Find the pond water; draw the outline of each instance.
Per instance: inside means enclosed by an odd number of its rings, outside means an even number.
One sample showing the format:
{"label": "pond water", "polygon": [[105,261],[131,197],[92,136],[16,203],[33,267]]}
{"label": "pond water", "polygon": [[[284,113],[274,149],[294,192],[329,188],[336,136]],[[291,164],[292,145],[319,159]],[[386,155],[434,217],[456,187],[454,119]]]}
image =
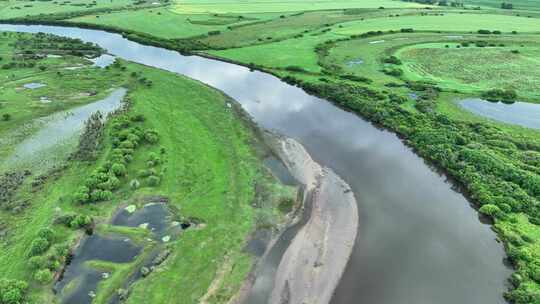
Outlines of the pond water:
{"label": "pond water", "polygon": [[161,239],[164,237],[178,235],[182,229],[180,223],[172,221],[172,214],[164,203],[148,203],[141,208],[134,211],[135,212],[130,212],[126,209],[122,209],[113,219],[112,224],[117,226],[138,227],[143,227],[150,230],[156,238]]}
{"label": "pond water", "polygon": [[109,54],[103,54],[93,59],[89,59],[93,62],[93,66],[104,68],[112,64],[113,64],[116,59],[116,57]]}
{"label": "pond water", "polygon": [[364,60],[360,59],[354,59],[356,60],[352,60],[346,63],[347,67],[353,67],[357,65],[360,65],[364,63]]}
{"label": "pond water", "polygon": [[481,116],[485,117],[506,123],[518,125],[529,128],[540,129],[540,104],[536,104],[523,102],[517,102],[510,104],[499,102],[491,102],[486,100],[475,98],[466,99],[459,102],[460,106],[469,111]]}
{"label": "pond water", "polygon": [[46,167],[55,160],[64,159],[73,149],[77,143],[77,135],[83,130],[84,124],[89,117],[95,112],[100,111],[104,116],[119,108],[127,91],[123,88],[118,88],[111,92],[106,98],[80,107],[54,114],[39,120],[40,129],[34,134],[16,146],[15,150],[5,163],[12,165],[20,165]]}
{"label": "pond water", "polygon": [[37,83],[26,83],[28,84],[24,84],[23,87],[29,89],[37,89],[43,87],[47,86],[45,85],[47,84]]}
{"label": "pond water", "polygon": [[63,304],[90,304],[93,298],[91,295],[95,292],[99,282],[104,279],[104,272],[98,271],[85,264],[90,261],[102,261],[118,263],[125,263],[130,262],[140,253],[141,249],[132,243],[129,239],[119,236],[108,236],[106,237],[94,234],[85,239],[81,245],[75,251],[72,261],[67,267],[62,280],[57,283],[54,290],[59,293]]}
{"label": "pond water", "polygon": [[264,165],[268,168],[269,168],[273,175],[280,180],[280,182],[286,185],[290,185],[292,186],[297,185],[297,181],[295,179],[290,173],[288,169],[285,166],[280,160],[273,156],[271,156],[264,159]]}
{"label": "pond water", "polygon": [[[461,303],[490,304],[505,303],[502,295],[507,287],[505,283],[511,272],[503,263],[505,255],[501,244],[497,243],[489,226],[481,223],[476,212],[462,194],[456,191],[446,179],[428,166],[393,134],[379,129],[354,114],[341,110],[325,100],[306,94],[303,90],[289,85],[270,75],[232,64],[191,56],[183,56],[176,52],[132,42],[116,34],[93,30],[44,26],[0,25],[0,30],[53,33],[99,44],[117,57],[185,75],[216,87],[237,100],[261,127],[292,137],[301,142],[316,161],[331,168],[352,187],[359,205],[360,220],[356,243],[351,259],[332,300],[333,304],[365,303],[369,304],[424,303],[450,304]],[[248,303],[266,303],[264,291],[272,281],[271,276],[260,275],[260,297]],[[283,250],[278,248],[271,256],[278,261]],[[283,238],[294,236],[294,230]],[[273,266],[269,264],[269,274]]]}

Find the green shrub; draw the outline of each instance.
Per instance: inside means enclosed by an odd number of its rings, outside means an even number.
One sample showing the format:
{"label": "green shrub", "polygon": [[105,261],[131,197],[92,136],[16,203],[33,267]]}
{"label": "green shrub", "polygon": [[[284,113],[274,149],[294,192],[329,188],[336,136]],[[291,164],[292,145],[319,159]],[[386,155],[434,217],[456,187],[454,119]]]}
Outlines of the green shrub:
{"label": "green shrub", "polygon": [[154,175],[152,175],[148,177],[148,184],[153,187],[154,186],[155,186],[159,185],[160,181],[161,181],[159,177]]}
{"label": "green shrub", "polygon": [[135,190],[139,188],[140,187],[140,183],[137,179],[133,179],[130,183],[130,187]]}
{"label": "green shrub", "polygon": [[482,213],[489,216],[496,217],[503,213],[502,212],[501,210],[498,206],[490,204],[485,204],[487,205],[484,205],[478,210]]}
{"label": "green shrub", "polygon": [[147,130],[144,134],[144,139],[149,143],[154,144],[152,143],[157,143],[159,139],[157,132],[153,130]]}
{"label": "green shrub", "polygon": [[28,288],[28,284],[23,281],[13,280],[2,278],[0,281],[0,304],[17,304],[24,303],[25,295]]}
{"label": "green shrub", "polygon": [[48,269],[40,269],[42,270],[38,270],[34,275],[34,279],[40,283],[42,284],[46,284],[50,282],[51,281],[53,277],[53,273]]}
{"label": "green shrub", "polygon": [[69,223],[69,227],[77,229],[81,228],[85,228],[89,226],[93,221],[91,217],[86,215],[78,215],[72,219]]}
{"label": "green shrub", "polygon": [[122,176],[126,175],[127,171],[127,169],[125,165],[117,163],[116,163],[111,166],[111,171],[117,176]]}
{"label": "green shrub", "polygon": [[43,256],[32,256],[28,261],[28,265],[32,270],[36,270],[44,268],[47,264],[47,258]]}
{"label": "green shrub", "polygon": [[46,239],[39,237],[32,241],[29,251],[29,256],[34,256],[39,255],[47,251],[50,246],[50,243]]}
{"label": "green shrub", "polygon": [[150,170],[144,169],[142,169],[138,171],[137,175],[140,177],[147,177],[151,175],[151,174]]}
{"label": "green shrub", "polygon": [[402,61],[398,58],[395,56],[391,56],[384,58],[383,61],[385,63],[399,65],[403,64],[402,63]]}
{"label": "green shrub", "polygon": [[38,237],[42,238],[50,242],[52,241],[54,237],[54,233],[52,229],[48,228],[43,228],[38,231]]}

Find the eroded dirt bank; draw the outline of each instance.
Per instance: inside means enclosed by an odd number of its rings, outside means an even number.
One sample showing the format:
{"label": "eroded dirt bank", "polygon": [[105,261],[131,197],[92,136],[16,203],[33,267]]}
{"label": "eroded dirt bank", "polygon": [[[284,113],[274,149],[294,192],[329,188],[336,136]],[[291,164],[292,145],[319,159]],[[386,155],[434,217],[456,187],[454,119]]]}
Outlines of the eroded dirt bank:
{"label": "eroded dirt bank", "polygon": [[333,293],[343,273],[352,251],[357,232],[358,220],[357,204],[353,193],[350,189],[349,185],[330,169],[322,167],[312,159],[302,145],[290,138],[282,138],[276,148],[278,153],[294,177],[305,186],[306,204],[311,204],[311,213],[307,222],[299,231],[283,255],[276,274],[273,290],[270,297],[269,303],[283,303],[299,304],[303,303],[318,304],[329,303]]}

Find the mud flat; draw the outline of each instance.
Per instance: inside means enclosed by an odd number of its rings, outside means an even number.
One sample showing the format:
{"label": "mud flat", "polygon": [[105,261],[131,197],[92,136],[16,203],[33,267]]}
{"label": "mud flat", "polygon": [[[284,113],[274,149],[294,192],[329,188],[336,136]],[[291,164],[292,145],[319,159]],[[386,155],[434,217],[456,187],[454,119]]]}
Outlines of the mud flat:
{"label": "mud flat", "polygon": [[321,303],[329,303],[333,293],[344,271],[352,251],[357,232],[358,222],[358,212],[355,197],[349,186],[329,168],[324,168],[315,162],[301,145],[293,139],[283,138],[277,148],[278,152],[293,176],[301,183],[305,185],[305,204],[310,204],[312,208],[305,208],[310,212],[308,221],[298,232],[285,252],[278,267],[269,303],[308,303],[312,304]]}

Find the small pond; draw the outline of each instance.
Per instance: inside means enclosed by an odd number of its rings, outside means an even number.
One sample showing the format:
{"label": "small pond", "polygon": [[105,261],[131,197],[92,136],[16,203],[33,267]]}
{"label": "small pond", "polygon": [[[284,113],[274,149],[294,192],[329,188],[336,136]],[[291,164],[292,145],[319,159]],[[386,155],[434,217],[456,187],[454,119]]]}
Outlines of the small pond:
{"label": "small pond", "polygon": [[[100,281],[108,279],[112,274],[95,269],[86,265],[90,261],[103,261],[115,263],[128,263],[134,261],[141,252],[142,247],[134,244],[128,237],[120,235],[102,235],[95,233],[84,240],[74,253],[73,259],[66,269],[64,276],[55,286],[55,291],[59,293],[63,304],[90,304],[95,295]],[[151,202],[139,208],[134,205],[130,205],[117,212],[110,223],[114,226],[138,227],[150,230],[154,238],[161,242],[168,242],[180,234],[184,226],[179,222],[173,221],[173,214],[164,202]],[[144,257],[145,261],[143,264],[149,267],[155,264],[154,260],[164,248],[154,247],[148,257]],[[141,277],[140,270],[134,272],[128,277],[124,278],[125,282],[122,287],[126,288],[133,282]],[[112,302],[119,302],[118,296],[114,294]]]}
{"label": "small pond", "polygon": [[529,128],[540,129],[540,104],[536,104],[523,102],[517,102],[510,104],[499,102],[490,102],[482,99],[474,98],[466,99],[459,102],[460,106],[469,111],[481,116],[506,123],[518,125]]}
{"label": "small pond", "polygon": [[102,55],[92,59],[89,59],[93,62],[93,66],[98,66],[96,67],[104,68],[112,64],[116,59],[116,57],[108,54],[104,54]]}
{"label": "small pond", "polygon": [[360,65],[364,63],[364,60],[360,59],[356,59],[352,60],[346,63],[347,67],[353,67],[357,65]]}
{"label": "small pond", "polygon": [[23,85],[24,88],[29,89],[37,89],[43,87],[47,86],[46,85],[46,84],[34,82],[30,83],[28,83]]}
{"label": "small pond", "polygon": [[118,263],[125,263],[130,262],[140,253],[141,248],[137,246],[128,238],[119,236],[102,236],[94,234],[85,239],[75,252],[73,259],[65,271],[63,279],[58,282],[55,287],[55,291],[60,293],[63,304],[82,304],[91,303],[97,287],[98,283],[102,280],[107,278],[109,274],[89,267],[85,264],[90,261],[104,261]]}
{"label": "small pond", "polygon": [[157,239],[163,240],[164,238],[170,240],[172,236],[178,235],[182,229],[182,224],[177,221],[173,221],[172,214],[165,203],[149,203],[138,209],[130,209],[133,205],[128,206],[116,214],[112,221],[113,225],[117,226],[136,227],[140,227],[148,229],[152,232]]}

